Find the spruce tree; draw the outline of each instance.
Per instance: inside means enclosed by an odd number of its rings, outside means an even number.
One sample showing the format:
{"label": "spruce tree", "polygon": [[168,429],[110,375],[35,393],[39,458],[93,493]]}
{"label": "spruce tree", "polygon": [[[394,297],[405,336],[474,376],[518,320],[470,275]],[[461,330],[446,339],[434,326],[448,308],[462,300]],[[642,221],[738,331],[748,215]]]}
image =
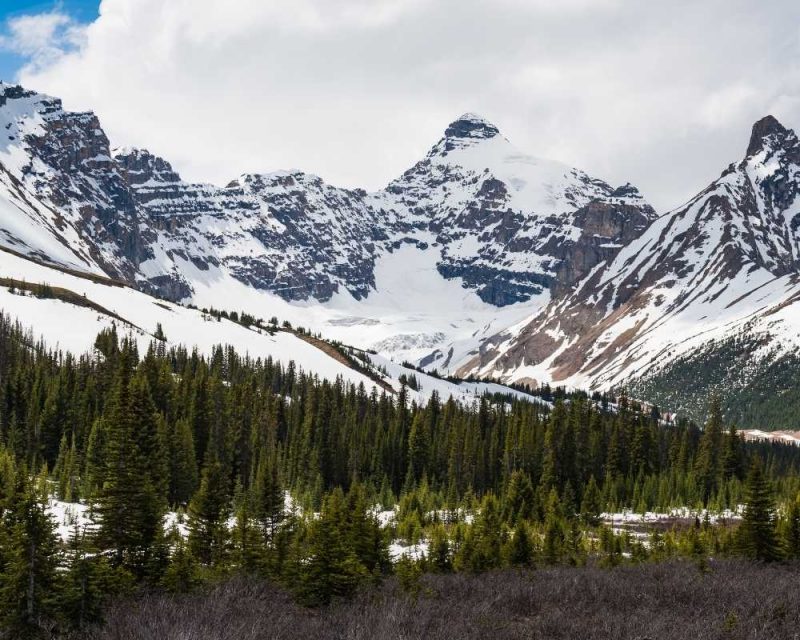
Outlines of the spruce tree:
{"label": "spruce tree", "polygon": [[[152,405],[141,389],[142,382],[131,384],[136,358],[134,345],[126,340],[120,351],[115,386],[104,422],[105,439],[102,484],[98,491],[96,515],[99,521],[98,544],[100,548],[112,550],[114,566],[125,566],[141,577],[148,572],[163,539],[163,517],[165,502],[154,474],[154,464],[159,463],[160,456],[148,461],[146,454],[153,453],[156,457],[155,449],[150,447],[150,438],[153,434],[152,425],[142,425],[142,421],[156,420],[151,414]],[[143,433],[139,432],[139,426],[143,426]]]}
{"label": "spruce tree", "polygon": [[491,494],[487,494],[481,503],[480,511],[475,518],[474,524],[470,527],[467,533],[467,538],[459,553],[459,566],[474,572],[481,572],[501,567],[502,561],[502,549],[504,542],[504,530],[498,500]]}
{"label": "spruce tree", "polygon": [[521,567],[532,567],[534,559],[534,546],[527,526],[524,522],[520,520],[515,527],[507,544],[506,554],[507,562],[510,566]]}
{"label": "spruce tree", "polygon": [[193,497],[188,507],[189,548],[194,557],[201,563],[207,566],[218,565],[223,562],[227,553],[229,541],[228,521],[231,510],[231,498],[228,479],[222,465],[218,460],[212,459],[204,466],[200,487]]}
{"label": "spruce tree", "polygon": [[517,523],[520,519],[528,519],[532,516],[536,498],[533,486],[528,475],[522,471],[516,470],[511,474],[505,500],[505,514],[507,522],[513,525]]}
{"label": "spruce tree", "polygon": [[284,491],[280,481],[277,460],[264,448],[260,457],[252,489],[253,497],[253,516],[257,521],[265,541],[269,543],[284,517],[285,505]]}
{"label": "spruce tree", "polygon": [[66,570],[58,600],[60,610],[69,625],[74,628],[81,630],[102,619],[103,608],[109,597],[127,589],[132,578],[122,569],[113,569],[104,555],[98,553],[85,529],[76,522],[72,528],[67,545]]}
{"label": "spruce tree", "polygon": [[549,494],[545,522],[545,531],[543,549],[543,558],[546,563],[551,564],[555,564],[559,562],[562,556],[566,539],[565,523],[562,506],[558,495],[553,488]]}
{"label": "spruce tree", "polygon": [[744,470],[744,455],[742,449],[742,441],[734,424],[729,427],[727,435],[724,439],[724,443],[722,455],[722,461],[723,473],[726,479],[733,478],[742,478]]}
{"label": "spruce tree", "polygon": [[771,486],[763,471],[761,462],[759,458],[754,458],[745,484],[745,508],[742,522],[738,531],[738,545],[741,553],[753,559],[764,561],[774,561],[780,559],[781,555],[777,532],[774,500]]}
{"label": "spruce tree", "polygon": [[437,525],[433,530],[429,544],[429,555],[428,560],[433,571],[440,573],[446,573],[452,571],[452,562],[450,544],[447,534],[443,526]]}
{"label": "spruce tree", "polygon": [[784,546],[787,558],[791,560],[800,560],[800,494],[789,505],[786,516],[786,521],[784,529]]}
{"label": "spruce tree", "polygon": [[186,505],[196,489],[198,484],[198,474],[196,457],[192,432],[189,422],[182,418],[175,421],[169,436],[169,483],[168,500],[171,505]]}
{"label": "spruce tree", "polygon": [[597,525],[603,508],[602,501],[602,495],[593,475],[592,475],[584,490],[580,508],[580,515],[584,522],[591,526]]}
{"label": "spruce tree", "polygon": [[298,578],[296,585],[296,593],[301,601],[309,605],[325,605],[333,599],[351,595],[362,581],[369,576],[369,572],[359,561],[348,535],[347,516],[347,507],[343,492],[338,488],[325,498],[319,518],[310,523],[307,539],[296,551],[296,559]]}
{"label": "spruce tree", "polygon": [[722,473],[722,462],[721,455],[723,432],[722,415],[719,397],[715,396],[711,400],[709,410],[709,416],[704,429],[703,435],[700,441],[695,461],[695,473],[702,500],[705,504],[716,490]]}
{"label": "spruce tree", "polygon": [[46,510],[47,501],[42,491],[27,478],[27,471],[23,468],[19,475],[16,501],[4,515],[2,525],[6,530],[1,551],[2,571],[0,578],[0,628],[16,638],[31,637],[55,627],[58,621],[57,595],[60,591],[58,581],[58,549],[54,522]]}

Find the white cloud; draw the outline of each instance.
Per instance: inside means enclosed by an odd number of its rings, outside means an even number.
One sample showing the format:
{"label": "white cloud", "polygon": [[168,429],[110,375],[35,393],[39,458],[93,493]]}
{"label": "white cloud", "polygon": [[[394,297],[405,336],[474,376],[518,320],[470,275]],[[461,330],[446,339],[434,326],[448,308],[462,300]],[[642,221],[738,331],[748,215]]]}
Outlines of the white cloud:
{"label": "white cloud", "polygon": [[19,75],[26,85],[64,98],[67,107],[96,110],[115,144],[145,146],[169,159],[188,178],[224,183],[242,172],[297,167],[319,174],[334,184],[378,188],[410,166],[436,141],[449,121],[464,111],[475,111],[495,122],[506,136],[526,152],[570,162],[614,183],[633,182],[661,209],[673,206],[699,189],[744,152],[751,123],[771,110],[789,126],[800,127],[800,4],[789,0],[677,0],[667,3],[643,3],[636,0],[569,0],[561,4],[537,0],[298,0],[290,4],[273,0],[169,0],[102,0],[99,19],[65,39],[73,26],[49,15],[37,16],[17,37],[11,24],[9,37],[33,60]]}
{"label": "white cloud", "polygon": [[5,35],[0,36],[0,48],[8,50],[27,58],[28,62],[22,72],[26,74],[37,72],[59,61],[67,51],[73,50],[82,44],[84,26],[78,23],[66,14],[58,10],[48,12],[14,17],[8,21]]}

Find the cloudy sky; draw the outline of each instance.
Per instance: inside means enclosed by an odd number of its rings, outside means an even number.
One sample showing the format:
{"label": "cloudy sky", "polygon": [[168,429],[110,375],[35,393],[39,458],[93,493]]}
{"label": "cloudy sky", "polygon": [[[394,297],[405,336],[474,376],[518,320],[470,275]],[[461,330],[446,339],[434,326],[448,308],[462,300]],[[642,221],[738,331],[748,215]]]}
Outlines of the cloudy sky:
{"label": "cloudy sky", "polygon": [[0,16],[0,76],[63,98],[67,108],[96,110],[114,144],[146,147],[170,160],[185,178],[224,183],[243,172],[302,167],[337,185],[379,189],[421,157],[454,118],[468,110],[490,119],[521,151],[570,163],[614,184],[633,182],[660,211],[675,206],[716,177],[726,165],[743,155],[752,122],[770,112],[792,128],[800,128],[800,3],[795,0],[708,0],[649,2],[634,0],[270,0],[65,0],[56,3],[3,0]]}

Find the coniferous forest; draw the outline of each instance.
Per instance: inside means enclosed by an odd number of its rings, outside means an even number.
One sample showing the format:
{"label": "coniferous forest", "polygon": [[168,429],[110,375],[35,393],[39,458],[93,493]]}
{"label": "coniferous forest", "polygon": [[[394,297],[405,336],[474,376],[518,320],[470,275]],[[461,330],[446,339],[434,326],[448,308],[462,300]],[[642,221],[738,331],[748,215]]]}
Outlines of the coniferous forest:
{"label": "coniferous forest", "polygon": [[[747,443],[723,420],[719,398],[709,398],[706,423],[665,422],[656,407],[643,407],[631,399],[555,391],[529,402],[502,396],[483,397],[468,406],[434,396],[424,407],[411,403],[403,389],[397,395],[319,379],[285,363],[255,360],[220,346],[210,358],[154,340],[143,354],[132,338],[110,329],[100,334],[88,355],[54,352],[0,314],[0,638],[88,636],[119,615],[119,602],[151,606],[156,598],[194,597],[226,588],[267,591],[293,611],[335,611],[335,607],[355,607],[390,584],[413,603],[435,597],[435,585],[497,584],[499,572],[513,570],[508,585],[525,575],[586,575],[602,582],[606,571],[676,571],[688,577],[715,571],[718,561],[787,567],[800,558],[800,448],[772,443]],[[680,514],[660,525],[635,530],[612,525],[607,514],[625,510]],[[61,523],[51,513],[65,503],[80,505],[84,517]]]}

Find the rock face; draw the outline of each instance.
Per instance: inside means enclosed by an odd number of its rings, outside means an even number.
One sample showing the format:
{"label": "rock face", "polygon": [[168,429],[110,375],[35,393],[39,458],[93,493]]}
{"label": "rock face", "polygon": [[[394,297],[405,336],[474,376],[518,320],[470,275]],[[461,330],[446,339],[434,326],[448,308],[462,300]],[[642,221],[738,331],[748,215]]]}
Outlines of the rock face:
{"label": "rock face", "polygon": [[[360,301],[375,291],[375,263],[381,256],[407,243],[438,250],[437,269],[445,279],[459,278],[485,302],[499,306],[525,301],[549,291],[558,295],[644,230],[655,214],[630,184],[617,189],[578,170],[522,154],[502,137],[497,127],[472,113],[456,119],[424,158],[382,191],[373,193],[334,187],[315,176],[298,171],[243,175],[223,187],[184,182],[167,161],[138,148],[110,151],[107,139],[94,115],[64,112],[60,101],[4,84],[0,114],[13,130],[14,157],[25,159],[16,165],[0,158],[9,182],[23,189],[18,199],[46,205],[54,239],[70,248],[66,255],[42,249],[32,237],[17,237],[7,228],[8,243],[46,258],[95,268],[173,300],[191,300],[198,279],[211,270],[227,274],[248,286],[276,294],[289,301],[326,301],[343,291]],[[68,239],[59,232],[66,223],[73,232]]]}
{"label": "rock face", "polygon": [[579,282],[574,289],[557,298],[513,335],[507,332],[494,337],[460,369],[462,373],[504,376],[510,378],[552,379],[567,383],[607,386],[649,374],[692,348],[741,333],[770,335],[765,344],[785,343],[791,347],[800,335],[800,318],[792,306],[798,298],[800,261],[800,143],[795,134],[769,116],[755,123],[744,159],[725,170],[719,178],[684,206],[662,216],[608,260],[608,264]]}
{"label": "rock face", "polygon": [[[446,278],[459,277],[486,302],[499,306],[524,301],[547,290],[556,293],[565,289],[604,258],[616,252],[626,242],[642,232],[656,215],[633,187],[615,189],[575,168],[525,155],[513,147],[494,126],[474,114],[466,114],[448,126],[443,137],[422,160],[387,187],[384,199],[390,200],[401,224],[392,231],[426,231],[442,252],[438,270]],[[617,221],[587,233],[582,223],[593,224],[602,209]]]}
{"label": "rock face", "polygon": [[[146,252],[140,233],[136,208],[126,180],[120,175],[109,151],[109,143],[96,117],[90,113],[72,113],[64,111],[60,100],[40,95],[15,86],[0,84],[0,183],[0,194],[12,208],[0,222],[0,234],[11,247],[26,248],[42,257],[58,260],[65,257],[81,266],[94,266],[115,277],[133,280],[137,263]],[[24,219],[14,219],[10,212],[15,209]]]}

